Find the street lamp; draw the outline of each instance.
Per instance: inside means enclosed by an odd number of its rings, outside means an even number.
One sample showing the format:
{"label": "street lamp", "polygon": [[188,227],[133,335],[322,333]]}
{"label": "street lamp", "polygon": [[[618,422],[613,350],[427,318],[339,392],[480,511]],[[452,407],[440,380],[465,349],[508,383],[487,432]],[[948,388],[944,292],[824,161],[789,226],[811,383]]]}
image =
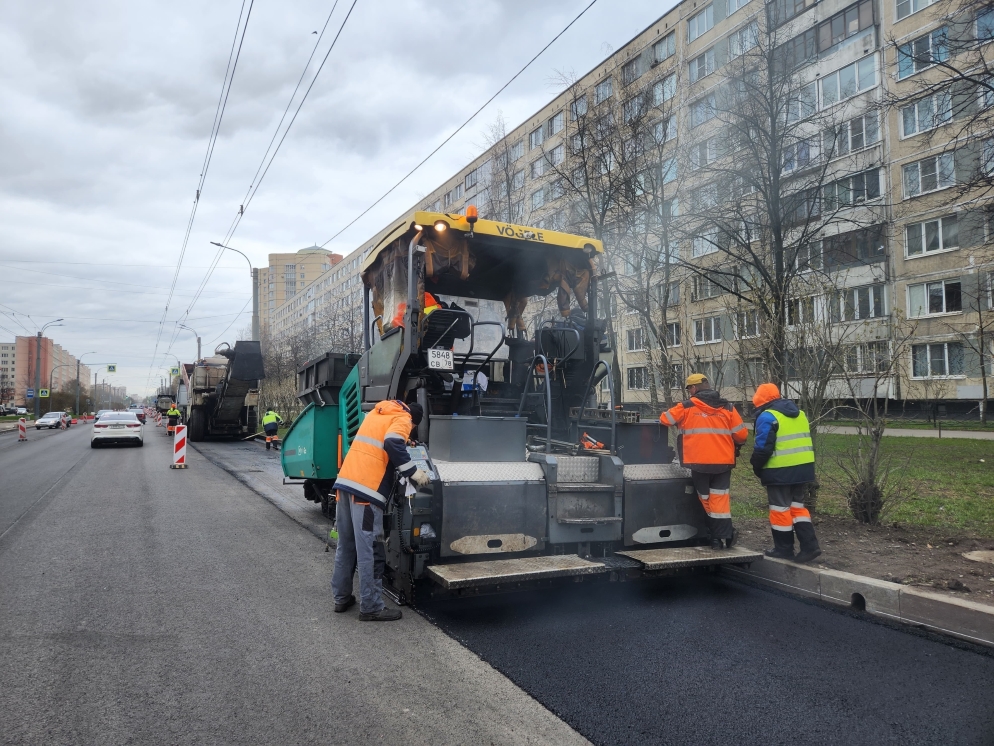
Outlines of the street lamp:
{"label": "street lamp", "polygon": [[40,398],[38,395],[40,388],[41,377],[40,376],[40,361],[41,341],[43,333],[48,326],[61,326],[60,322],[64,320],[62,317],[44,324],[37,333],[36,342],[36,350],[34,412],[36,421],[40,415]]}
{"label": "street lamp", "polygon": [[195,335],[197,343],[197,361],[201,360],[201,338],[199,334],[193,329],[183,324],[177,324],[181,328],[190,331]]}
{"label": "street lamp", "polygon": [[252,333],[252,340],[259,341],[259,305],[258,282],[258,270],[252,267],[250,259],[241,251],[217,242],[209,242],[223,249],[230,250],[240,254],[245,258],[248,263],[252,279],[253,287],[253,292]]}
{"label": "street lamp", "polygon": [[75,409],[76,416],[78,416],[80,412],[79,405],[80,407],[80,366],[81,358],[88,354],[97,354],[93,351],[84,353],[77,358],[76,367],[76,386]]}

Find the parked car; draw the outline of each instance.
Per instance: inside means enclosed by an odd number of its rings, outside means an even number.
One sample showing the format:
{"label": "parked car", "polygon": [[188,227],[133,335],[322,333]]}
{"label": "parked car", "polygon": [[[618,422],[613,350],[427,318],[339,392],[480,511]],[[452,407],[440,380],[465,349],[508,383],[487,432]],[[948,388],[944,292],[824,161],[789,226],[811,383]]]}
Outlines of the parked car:
{"label": "parked car", "polygon": [[143,447],[143,425],[133,412],[112,411],[104,414],[94,422],[91,432],[91,447],[96,448],[100,445],[118,443],[127,443]]}
{"label": "parked car", "polygon": [[34,424],[37,430],[41,430],[42,428],[55,429],[64,426],[69,428],[69,419],[64,412],[50,412],[37,419]]}
{"label": "parked car", "polygon": [[16,410],[15,414],[20,416],[22,415],[26,415],[28,414],[28,410],[26,408],[22,407],[17,407]]}

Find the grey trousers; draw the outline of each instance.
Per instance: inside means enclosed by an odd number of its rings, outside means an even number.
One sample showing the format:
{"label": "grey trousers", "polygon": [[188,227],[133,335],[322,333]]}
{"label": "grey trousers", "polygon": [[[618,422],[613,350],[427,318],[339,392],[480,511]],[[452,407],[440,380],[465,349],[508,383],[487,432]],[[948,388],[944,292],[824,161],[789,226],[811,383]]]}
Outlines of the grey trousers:
{"label": "grey trousers", "polygon": [[385,564],[385,549],[382,538],[383,528],[383,510],[372,503],[358,502],[353,494],[340,490],[336,514],[336,525],[338,536],[334,569],[331,584],[335,603],[341,603],[347,600],[353,591],[353,575],[358,564],[360,587],[360,613],[376,613],[384,608],[382,597],[382,581]]}

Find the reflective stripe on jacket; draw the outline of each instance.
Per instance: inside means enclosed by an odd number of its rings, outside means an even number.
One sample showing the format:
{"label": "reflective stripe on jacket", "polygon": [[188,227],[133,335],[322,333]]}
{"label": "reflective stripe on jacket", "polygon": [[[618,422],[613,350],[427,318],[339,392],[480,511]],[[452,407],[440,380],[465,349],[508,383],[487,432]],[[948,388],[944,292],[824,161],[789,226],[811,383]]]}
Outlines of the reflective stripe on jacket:
{"label": "reflective stripe on jacket", "polygon": [[661,423],[679,428],[678,449],[681,465],[692,469],[696,466],[735,466],[735,446],[746,442],[748,433],[738,412],[732,405],[713,407],[696,397],[690,399],[677,405],[660,415]]}
{"label": "reflective stripe on jacket", "polygon": [[262,421],[263,426],[276,423],[282,422],[282,418],[276,413],[272,411],[267,411],[267,413],[263,416]]}
{"label": "reflective stripe on jacket", "polygon": [[779,399],[766,405],[756,418],[754,447],[751,459],[754,470],[763,485],[785,485],[809,483],[815,480],[815,457],[809,422],[804,412],[788,399]]}
{"label": "reflective stripe on jacket", "polygon": [[392,490],[395,468],[407,477],[417,469],[405,447],[413,427],[409,409],[400,401],[382,401],[364,418],[344,460],[334,487],[349,492],[384,508]]}

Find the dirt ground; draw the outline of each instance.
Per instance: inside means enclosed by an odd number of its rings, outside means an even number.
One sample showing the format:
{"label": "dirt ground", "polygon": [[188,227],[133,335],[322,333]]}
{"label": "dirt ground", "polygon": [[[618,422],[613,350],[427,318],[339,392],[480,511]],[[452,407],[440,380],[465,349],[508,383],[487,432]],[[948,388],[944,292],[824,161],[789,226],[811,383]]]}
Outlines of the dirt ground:
{"label": "dirt ground", "polygon": [[[994,550],[994,540],[944,533],[937,529],[911,528],[896,525],[866,526],[851,519],[815,514],[813,521],[823,554],[812,564],[821,568],[843,571],[897,583],[925,588],[978,602],[994,604],[994,564],[972,561],[962,557],[963,553],[979,550]],[[751,548],[765,549],[773,547],[769,524],[763,519],[738,518],[735,522],[741,534],[742,544]]]}

